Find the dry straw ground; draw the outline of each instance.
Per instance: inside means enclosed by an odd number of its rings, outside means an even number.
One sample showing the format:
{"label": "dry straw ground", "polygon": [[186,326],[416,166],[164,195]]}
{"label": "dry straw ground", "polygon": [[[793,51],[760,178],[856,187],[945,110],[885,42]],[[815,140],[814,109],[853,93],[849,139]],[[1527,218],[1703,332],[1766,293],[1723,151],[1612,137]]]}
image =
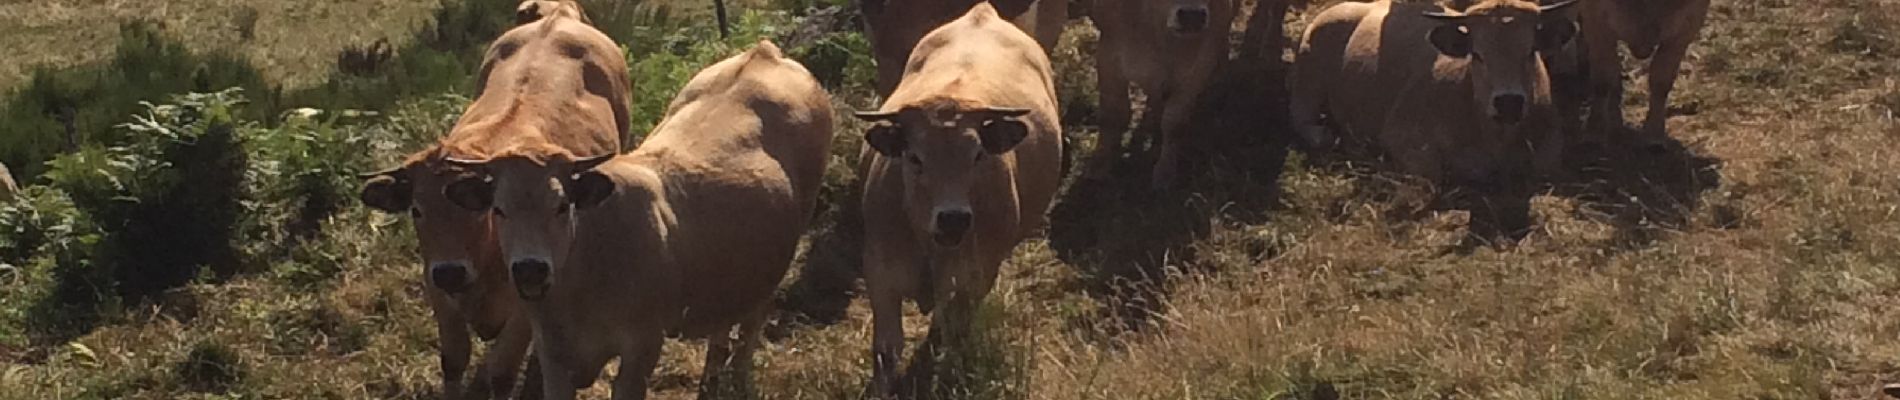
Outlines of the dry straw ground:
{"label": "dry straw ground", "polygon": [[[1576,162],[1581,178],[1557,183],[1529,200],[1527,231],[1513,241],[1467,227],[1489,215],[1445,207],[1421,186],[1362,162],[1284,151],[1278,118],[1236,118],[1275,114],[1279,63],[1264,59],[1231,68],[1204,119],[1207,136],[1187,189],[1149,194],[1136,161],[1117,166],[1122,176],[1112,183],[1073,183],[1053,211],[1049,235],[1026,242],[1011,261],[984,314],[981,344],[953,356],[947,397],[981,399],[1416,399],[1420,398],[1875,399],[1879,383],[1900,379],[1900,159],[1900,120],[1900,0],[1729,0],[1716,2],[1675,96],[1671,135],[1680,145],[1659,153],[1615,147]],[[432,330],[417,296],[419,279],[403,235],[376,232],[405,228],[367,210],[338,215],[327,228],[346,272],[314,291],[258,277],[187,288],[190,300],[157,305],[46,352],[43,360],[0,365],[0,398],[430,398],[436,377]],[[868,313],[858,299],[833,320],[785,314],[759,357],[755,395],[770,399],[854,398],[867,379]],[[660,398],[690,398],[697,378],[698,343],[670,343],[655,384]],[[1089,26],[1078,22],[1057,58],[1066,93],[1087,93]],[[1078,145],[1092,138],[1085,107],[1069,107]],[[1630,116],[1638,112],[1643,78],[1631,63]],[[1295,32],[1316,6],[1290,12],[1285,30]],[[840,107],[869,107],[867,98],[840,96]],[[393,114],[440,112],[411,104]],[[251,52],[297,52],[259,44]],[[852,130],[839,146],[856,146]]]}

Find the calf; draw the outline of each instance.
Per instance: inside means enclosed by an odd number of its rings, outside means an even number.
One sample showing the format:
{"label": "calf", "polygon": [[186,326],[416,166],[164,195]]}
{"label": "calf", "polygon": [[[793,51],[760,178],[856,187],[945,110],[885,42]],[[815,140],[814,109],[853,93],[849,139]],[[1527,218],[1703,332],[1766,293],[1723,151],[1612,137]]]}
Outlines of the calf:
{"label": "calf", "polygon": [[1518,161],[1529,163],[1538,174],[1555,174],[1561,163],[1561,127],[1551,101],[1549,77],[1537,52],[1560,47],[1575,34],[1575,24],[1560,13],[1576,1],[1541,6],[1526,0],[1484,0],[1459,12],[1448,12],[1434,5],[1383,0],[1371,3],[1341,3],[1322,12],[1304,34],[1289,82],[1293,95],[1290,107],[1295,128],[1310,142],[1330,142],[1320,122],[1323,114],[1349,135],[1370,139],[1387,153],[1402,171],[1438,183],[1494,182],[1499,174],[1516,173]]}
{"label": "calf", "polygon": [[[911,57],[912,50],[925,35],[940,26],[963,15],[977,4],[987,2],[983,0],[860,0],[860,7],[878,71],[876,86],[878,95],[889,97],[906,71],[906,63]],[[1053,51],[1059,40],[1068,16],[1068,0],[989,0],[990,4],[1003,16],[1034,37],[1046,52]]]}
{"label": "calf", "polygon": [[867,243],[864,249],[865,278],[873,310],[874,395],[897,395],[893,379],[904,345],[901,306],[905,299],[914,299],[925,312],[940,308],[931,324],[932,347],[939,342],[955,343],[968,332],[971,314],[993,286],[1000,265],[1022,239],[1040,228],[1060,180],[1061,141],[1050,61],[1033,38],[1011,25],[991,5],[979,4],[965,15],[925,35],[911,56],[908,71],[880,111],[857,115],[875,125],[865,132],[864,181],[861,206]]}
{"label": "calf", "polygon": [[[593,28],[568,16],[538,20],[509,31],[488,49],[478,81],[479,93],[440,144],[411,156],[398,168],[369,174],[360,198],[368,206],[394,213],[407,212],[413,219],[426,271],[425,298],[434,313],[439,334],[444,398],[505,396],[515,381],[515,373],[528,349],[532,333],[507,277],[493,215],[486,209],[464,209],[453,205],[442,195],[453,183],[473,175],[473,171],[446,163],[450,148],[481,154],[499,145],[538,136],[539,126],[562,127],[535,117],[553,115],[558,119],[590,114],[602,122],[591,129],[566,129],[563,136],[588,154],[614,154],[620,147],[630,89],[624,72],[627,68],[616,44]],[[464,391],[460,380],[469,360],[471,328],[480,338],[496,340],[478,367],[474,387]]]}
{"label": "calf", "polygon": [[1696,40],[1705,23],[1710,0],[1581,0],[1584,52],[1587,59],[1593,102],[1591,108],[1590,126],[1597,136],[1622,130],[1624,126],[1622,102],[1622,62],[1617,46],[1619,42],[1625,44],[1635,58],[1648,60],[1648,108],[1639,143],[1647,146],[1656,144],[1667,137],[1668,98],[1678,77],[1689,46]]}
{"label": "calf", "polygon": [[1092,16],[1101,34],[1096,58],[1101,112],[1101,134],[1093,158],[1090,176],[1101,177],[1120,154],[1122,137],[1129,127],[1133,112],[1129,91],[1131,83],[1147,95],[1143,126],[1159,122],[1159,152],[1151,177],[1152,186],[1162,188],[1171,185],[1178,174],[1181,148],[1198,98],[1228,54],[1228,43],[1236,8],[1233,0],[1096,0]]}
{"label": "calf", "polygon": [[[448,199],[470,210],[492,209],[500,218],[501,241],[517,294],[528,301],[547,397],[571,400],[577,388],[591,386],[609,358],[621,359],[613,386],[614,398],[643,398],[666,332],[709,339],[705,387],[730,366],[747,371],[775,289],[787,269],[813,209],[826,164],[833,123],[829,97],[804,67],[785,57],[775,45],[762,41],[753,49],[700,71],[681,91],[652,135],[637,150],[618,157],[578,155],[554,143],[522,141],[486,159],[455,161],[483,173],[451,184]],[[730,334],[736,324],[740,333],[736,351]]]}

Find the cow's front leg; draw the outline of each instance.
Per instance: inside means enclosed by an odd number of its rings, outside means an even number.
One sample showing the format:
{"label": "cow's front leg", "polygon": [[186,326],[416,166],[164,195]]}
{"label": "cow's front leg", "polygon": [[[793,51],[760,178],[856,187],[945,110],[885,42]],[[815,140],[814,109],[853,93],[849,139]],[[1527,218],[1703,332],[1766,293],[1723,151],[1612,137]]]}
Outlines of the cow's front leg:
{"label": "cow's front leg", "polygon": [[648,381],[659,360],[664,338],[660,331],[636,333],[637,337],[630,348],[623,351],[620,365],[613,382],[613,392],[611,398],[615,400],[639,400],[647,398]]}

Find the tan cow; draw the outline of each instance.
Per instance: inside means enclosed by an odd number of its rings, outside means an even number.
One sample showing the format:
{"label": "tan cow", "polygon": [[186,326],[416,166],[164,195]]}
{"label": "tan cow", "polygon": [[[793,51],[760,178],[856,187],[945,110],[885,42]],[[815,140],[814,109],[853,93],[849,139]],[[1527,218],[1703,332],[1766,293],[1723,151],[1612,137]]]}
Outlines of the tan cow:
{"label": "tan cow", "polygon": [[[865,19],[867,35],[872,45],[877,69],[876,87],[878,95],[888,97],[907,71],[905,64],[914,48],[925,35],[940,26],[963,15],[977,4],[986,0],[860,0],[861,12]],[[1034,36],[1046,53],[1054,50],[1068,18],[1068,0],[987,0],[991,5],[1020,28]]]}
{"label": "tan cow", "polygon": [[1319,143],[1331,142],[1322,125],[1322,114],[1348,136],[1368,140],[1380,146],[1402,171],[1438,183],[1495,182],[1500,174],[1521,172],[1520,162],[1533,166],[1536,173],[1553,175],[1561,164],[1561,127],[1551,103],[1549,76],[1537,51],[1560,47],[1575,34],[1575,24],[1561,12],[1575,1],[1542,6],[1527,0],[1484,0],[1460,12],[1449,12],[1435,5],[1384,0],[1370,3],[1341,3],[1322,12],[1305,32],[1289,83],[1292,93],[1290,109],[1294,126],[1306,140]]}
{"label": "tan cow", "polygon": [[1159,151],[1151,177],[1152,186],[1160,189],[1172,185],[1178,173],[1181,149],[1197,100],[1221,63],[1227,58],[1229,36],[1237,8],[1233,0],[1094,0],[1093,18],[1101,34],[1096,59],[1102,134],[1095,150],[1090,171],[1091,177],[1102,177],[1121,152],[1124,133],[1129,130],[1133,112],[1129,89],[1131,83],[1147,95],[1143,124],[1160,123]]}
{"label": "tan cow", "polygon": [[[510,30],[488,50],[480,80],[483,94],[463,113],[453,129],[438,145],[410,156],[397,168],[368,175],[361,197],[366,205],[392,213],[406,212],[412,217],[426,271],[425,297],[433,312],[439,334],[444,398],[507,396],[531,341],[531,331],[507,275],[492,214],[486,209],[470,210],[455,206],[442,195],[449,184],[468,176],[469,171],[446,163],[445,148],[484,148],[536,132],[514,127],[540,122],[539,116],[571,114],[582,110],[608,122],[591,131],[573,131],[584,136],[596,154],[612,154],[620,148],[619,138],[626,129],[624,113],[630,90],[624,71],[626,67],[617,46],[599,32],[570,18],[551,18]],[[470,329],[481,338],[495,341],[477,368],[476,379],[467,391],[460,381],[471,353]],[[539,386],[539,381],[530,381],[524,392]]]}
{"label": "tan cow", "polygon": [[[681,91],[652,135],[635,151],[614,158],[576,154],[555,143],[521,142],[487,159],[457,162],[487,172],[487,177],[469,178],[447,192],[452,200],[471,209],[494,209],[501,218],[502,244],[518,294],[529,302],[547,396],[552,399],[572,399],[578,387],[591,386],[609,358],[621,359],[613,386],[614,398],[643,398],[666,332],[709,339],[706,388],[727,367],[747,371],[773,295],[792,258],[814,208],[826,163],[833,125],[829,96],[803,66],[785,57],[776,46],[763,40],[755,48],[702,70]],[[730,334],[739,325],[740,340],[735,351]]]}
{"label": "tan cow", "polygon": [[527,0],[518,5],[516,13],[516,25],[522,25],[537,21],[547,16],[559,14],[590,24],[590,20],[579,3],[573,0]]}
{"label": "tan cow", "polygon": [[1589,68],[1589,79],[1592,86],[1591,129],[1599,135],[1624,129],[1623,110],[1622,62],[1617,48],[1618,42],[1626,44],[1634,58],[1648,60],[1648,108],[1639,143],[1652,146],[1667,138],[1668,98],[1678,77],[1689,46],[1696,40],[1705,23],[1710,0],[1582,0],[1580,18],[1583,25],[1582,41]]}
{"label": "tan cow", "polygon": [[4,164],[0,164],[0,201],[10,200],[18,190],[16,183],[10,172]]}
{"label": "tan cow", "polygon": [[915,300],[923,311],[938,310],[931,324],[932,347],[940,339],[954,345],[968,331],[971,314],[993,286],[1000,265],[1022,239],[1039,229],[1060,181],[1061,142],[1057,102],[1049,60],[1033,38],[1011,25],[991,6],[983,4],[925,36],[912,54],[900,85],[879,111],[857,115],[876,124],[865,133],[864,184],[861,204],[866,242],[864,249],[865,279],[873,310],[874,395],[896,395],[895,373],[904,345],[901,306],[905,299]]}

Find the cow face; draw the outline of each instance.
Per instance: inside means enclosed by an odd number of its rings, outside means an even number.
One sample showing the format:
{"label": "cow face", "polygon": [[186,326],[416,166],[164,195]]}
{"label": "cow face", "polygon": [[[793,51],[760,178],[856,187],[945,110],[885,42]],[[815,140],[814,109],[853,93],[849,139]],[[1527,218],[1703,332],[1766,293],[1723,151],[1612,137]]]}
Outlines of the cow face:
{"label": "cow face", "polygon": [[866,142],[881,155],[897,163],[902,172],[906,213],[912,225],[929,234],[937,246],[958,247],[969,234],[976,219],[970,198],[976,181],[986,170],[1002,166],[996,157],[1010,151],[1028,135],[1027,126],[1022,119],[1030,110],[994,107],[966,109],[945,105],[940,107],[906,108],[892,113],[860,113],[857,117],[876,124],[865,133]]}
{"label": "cow face", "polygon": [[1474,5],[1462,13],[1426,12],[1426,16],[1442,22],[1429,32],[1429,41],[1441,53],[1450,57],[1467,59],[1469,76],[1473,86],[1474,99],[1493,121],[1512,126],[1523,120],[1540,89],[1548,86],[1548,77],[1539,52],[1559,50],[1575,36],[1575,23],[1561,11],[1576,3],[1572,0],[1539,7],[1535,3],[1521,0],[1491,0]]}
{"label": "cow face", "polygon": [[1132,0],[1139,2],[1139,13],[1144,21],[1160,21],[1168,33],[1179,36],[1193,36],[1212,30],[1212,24],[1216,23],[1215,14],[1227,8],[1230,0]]}
{"label": "cow face", "polygon": [[454,161],[480,173],[466,176],[444,187],[442,197],[466,210],[488,210],[493,213],[498,228],[500,245],[511,280],[521,298],[532,301],[542,299],[554,283],[557,269],[567,263],[567,255],[574,236],[575,210],[597,205],[603,198],[586,189],[595,185],[581,185],[579,175],[611,157],[604,156],[574,160],[559,158],[542,161],[524,157],[510,156],[482,162]]}
{"label": "cow face", "polygon": [[366,182],[360,196],[365,205],[391,213],[407,213],[412,219],[425,269],[426,281],[432,286],[452,295],[460,294],[470,288],[483,271],[475,267],[480,259],[499,258],[497,239],[488,210],[473,211],[456,206],[443,197],[430,194],[439,193],[448,185],[466,175],[466,171],[446,165],[435,160],[417,160],[399,168],[364,175]]}

